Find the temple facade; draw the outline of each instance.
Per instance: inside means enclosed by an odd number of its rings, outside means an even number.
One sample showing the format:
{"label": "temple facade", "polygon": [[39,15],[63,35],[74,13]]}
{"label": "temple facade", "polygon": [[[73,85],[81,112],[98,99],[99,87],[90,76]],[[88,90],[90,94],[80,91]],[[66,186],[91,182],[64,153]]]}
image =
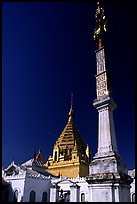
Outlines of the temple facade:
{"label": "temple facade", "polygon": [[[26,162],[20,165],[15,163],[14,161],[5,169],[2,170],[2,202],[59,202],[93,202],[92,194],[90,186],[87,181],[86,182],[87,177],[83,177],[69,178],[66,176],[54,176],[53,174],[49,174],[46,170],[44,166],[38,161],[34,159],[31,159]],[[130,190],[130,197],[132,202],[135,202],[135,170],[131,170],[127,172],[133,179]],[[109,188],[104,186],[104,191]],[[108,197],[111,196],[111,191],[108,195]],[[97,191],[99,198],[100,193]]]}

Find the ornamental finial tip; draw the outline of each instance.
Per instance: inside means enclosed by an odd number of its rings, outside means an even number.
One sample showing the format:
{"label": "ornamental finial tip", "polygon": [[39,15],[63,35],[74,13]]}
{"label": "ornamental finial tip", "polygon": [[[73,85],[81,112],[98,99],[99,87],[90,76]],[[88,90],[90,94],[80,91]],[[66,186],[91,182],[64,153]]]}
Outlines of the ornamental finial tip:
{"label": "ornamental finial tip", "polygon": [[73,114],[73,93],[71,93],[71,104],[69,114],[69,119],[72,118]]}
{"label": "ornamental finial tip", "polygon": [[[99,47],[103,46],[104,37],[107,30],[106,29],[106,25],[107,21],[106,21],[104,12],[104,8],[100,6],[100,1],[97,1],[97,7],[95,15],[96,23],[96,25],[94,31],[93,37],[96,42],[97,43]],[[100,42],[101,40],[101,44]]]}

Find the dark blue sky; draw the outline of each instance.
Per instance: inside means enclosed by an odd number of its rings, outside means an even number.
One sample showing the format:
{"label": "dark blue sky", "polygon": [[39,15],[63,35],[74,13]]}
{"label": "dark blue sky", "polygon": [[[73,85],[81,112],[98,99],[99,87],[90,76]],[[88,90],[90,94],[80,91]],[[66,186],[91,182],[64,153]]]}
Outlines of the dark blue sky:
{"label": "dark blue sky", "polygon": [[[95,16],[96,3],[76,3],[34,2],[30,3],[26,2],[3,2],[2,5],[2,163],[4,167],[10,164],[13,158],[18,163],[22,163],[33,157],[34,152],[41,148],[45,162],[51,154],[54,144],[66,125],[70,104],[71,93],[73,92],[73,107],[75,115],[75,122],[85,142],[88,143],[94,156],[97,150],[98,124],[98,116],[97,111],[93,106],[93,101],[96,97],[96,86],[95,76],[96,74],[95,43],[92,36],[95,25]],[[112,94],[117,107],[114,113],[114,121],[119,152],[129,169],[135,168],[135,119],[134,86],[135,48],[134,46],[135,34],[133,6],[130,2],[121,3],[104,3],[106,17],[108,21],[107,27],[108,31],[108,62],[112,80]]]}

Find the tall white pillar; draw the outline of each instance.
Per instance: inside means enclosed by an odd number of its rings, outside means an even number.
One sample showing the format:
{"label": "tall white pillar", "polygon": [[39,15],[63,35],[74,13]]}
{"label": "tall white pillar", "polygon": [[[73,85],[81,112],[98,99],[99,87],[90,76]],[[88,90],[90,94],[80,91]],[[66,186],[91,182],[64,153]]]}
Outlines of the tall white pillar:
{"label": "tall white pillar", "polygon": [[57,202],[59,198],[59,188],[60,188],[57,184],[53,184],[53,186],[51,186],[50,191],[50,202]]}
{"label": "tall white pillar", "polygon": [[107,62],[105,58],[105,51],[104,47],[106,38],[105,35],[106,31],[106,25],[104,11],[99,2],[98,2],[95,16],[96,20],[96,26],[94,30],[94,39],[97,45],[96,56],[97,67],[96,84],[96,90],[97,98],[94,100],[93,105],[98,111],[98,147],[97,152],[93,158],[90,166],[89,175],[87,181],[89,184],[89,188],[92,193],[92,202],[129,202],[130,195],[129,191],[132,180],[128,173],[127,168],[123,161],[118,152],[117,147],[113,117],[113,111],[116,106],[112,98],[112,94],[111,90],[110,79],[108,76],[107,70],[106,68]]}
{"label": "tall white pillar", "polygon": [[79,202],[79,196],[80,190],[80,186],[78,186],[78,185],[74,183],[71,187],[70,185],[71,192],[70,190],[70,202]]}
{"label": "tall white pillar", "polygon": [[88,192],[89,197],[88,201],[91,202],[92,202],[92,187],[89,183],[88,190],[89,194]]}

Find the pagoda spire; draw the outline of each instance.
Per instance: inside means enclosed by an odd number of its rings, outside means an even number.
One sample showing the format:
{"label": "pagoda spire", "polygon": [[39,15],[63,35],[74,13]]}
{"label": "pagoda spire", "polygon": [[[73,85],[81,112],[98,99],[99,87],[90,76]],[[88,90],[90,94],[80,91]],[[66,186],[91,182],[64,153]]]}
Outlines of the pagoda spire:
{"label": "pagoda spire", "polygon": [[43,160],[40,148],[39,149],[38,154],[36,156],[36,160],[41,162],[42,164],[43,162]]}
{"label": "pagoda spire", "polygon": [[57,176],[59,175],[59,171],[62,176],[66,176],[72,178],[74,178],[78,176],[78,175],[82,177],[88,175],[89,169],[89,158],[87,154],[86,148],[87,146],[83,139],[82,138],[79,131],[76,126],[74,118],[73,107],[73,94],[71,94],[70,107],[68,114],[68,118],[67,123],[65,127],[54,145],[52,157],[51,155],[48,159],[48,160],[45,165],[47,167],[48,171],[56,175]]}
{"label": "pagoda spire", "polygon": [[74,116],[73,111],[73,93],[71,93],[71,102],[69,114],[69,120],[70,122],[73,118],[73,114]]}
{"label": "pagoda spire", "polygon": [[106,21],[104,12],[104,8],[101,7],[100,2],[99,0],[97,3],[97,7],[95,15],[96,23],[96,25],[94,31],[93,37],[96,42],[96,43],[98,47],[98,49],[102,48],[104,46],[104,42],[106,31],[107,31],[106,26],[107,21]]}

